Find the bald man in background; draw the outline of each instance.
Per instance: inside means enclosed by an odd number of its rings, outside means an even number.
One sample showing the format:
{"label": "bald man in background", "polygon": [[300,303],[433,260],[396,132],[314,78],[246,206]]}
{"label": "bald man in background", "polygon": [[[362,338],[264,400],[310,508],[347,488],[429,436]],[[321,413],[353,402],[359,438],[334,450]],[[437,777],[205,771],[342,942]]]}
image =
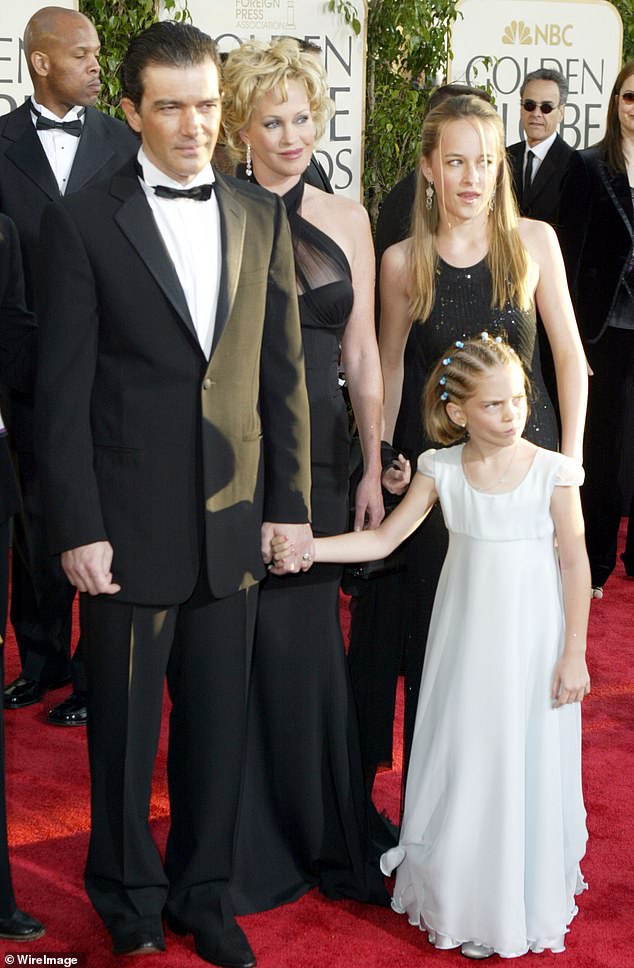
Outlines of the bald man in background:
{"label": "bald man in background", "polygon": [[[39,231],[42,212],[50,202],[108,177],[135,153],[139,144],[125,124],[93,108],[100,93],[99,38],[91,21],[78,11],[52,6],[39,9],[27,23],[24,34],[24,51],[34,93],[24,104],[0,118],[0,210],[10,216],[18,230],[22,252],[28,308],[37,312]],[[69,584],[57,560],[49,555],[43,531],[43,501],[33,457],[32,392],[10,392],[6,417],[23,497],[23,513],[15,522],[11,617],[22,661],[21,673],[4,691],[5,708],[18,709],[43,700],[47,690],[64,684],[72,678],[72,694],[48,712],[48,721],[56,725],[85,725],[87,718],[84,672],[80,646],[71,664],[70,649],[74,588]]]}

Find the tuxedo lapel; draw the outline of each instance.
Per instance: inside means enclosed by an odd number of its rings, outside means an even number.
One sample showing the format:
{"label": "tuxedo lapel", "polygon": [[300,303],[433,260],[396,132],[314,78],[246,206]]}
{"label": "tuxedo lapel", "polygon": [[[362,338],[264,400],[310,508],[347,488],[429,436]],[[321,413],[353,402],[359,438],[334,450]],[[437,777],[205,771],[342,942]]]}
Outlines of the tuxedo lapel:
{"label": "tuxedo lapel", "polygon": [[221,176],[216,175],[216,193],[220,214],[221,236],[221,274],[218,303],[212,349],[212,355],[229,318],[235,298],[242,261],[246,221],[245,212],[228,185]]}
{"label": "tuxedo lapel", "polygon": [[115,220],[154,278],[157,284],[199,346],[199,340],[190,314],[185,295],[176,271],[156,225],[151,209],[135,174],[127,175],[122,174],[112,179],[112,194],[122,199],[122,205],[115,214]]}
{"label": "tuxedo lapel", "polygon": [[99,179],[99,172],[109,164],[114,154],[111,143],[106,135],[99,112],[92,108],[87,108],[83,128],[69,177],[67,189],[68,193],[75,192],[84,187],[89,181],[93,182]]}
{"label": "tuxedo lapel", "polygon": [[24,174],[42,191],[52,200],[58,200],[60,196],[59,188],[31,118],[29,103],[25,102],[23,106],[9,115],[5,128],[4,135],[6,139],[13,142],[6,150],[5,157]]}

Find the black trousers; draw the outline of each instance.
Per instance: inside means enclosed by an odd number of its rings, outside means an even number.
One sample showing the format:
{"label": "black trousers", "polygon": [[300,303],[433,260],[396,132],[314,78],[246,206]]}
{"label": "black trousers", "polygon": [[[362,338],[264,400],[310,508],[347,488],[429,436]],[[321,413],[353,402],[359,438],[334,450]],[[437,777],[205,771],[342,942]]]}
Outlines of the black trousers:
{"label": "black trousers", "polygon": [[581,491],[586,531],[586,540],[593,586],[603,586],[614,568],[616,561],[618,531],[623,510],[629,506],[630,529],[634,528],[634,494],[624,495],[622,473],[624,448],[628,448],[630,454],[634,446],[634,439],[625,435],[625,426],[628,389],[634,379],[634,331],[608,327],[597,344],[586,344],[586,351],[593,374],[589,382],[589,395],[584,444],[585,482]]}
{"label": "black trousers", "polygon": [[[226,886],[232,871],[233,841],[241,779],[246,726],[246,708],[257,586],[220,600],[211,597],[206,579],[201,578],[191,598],[184,604],[161,608],[121,603],[107,598],[82,595],[81,608],[88,690],[88,738],[91,778],[92,827],[86,870],[86,891],[115,940],[143,927],[159,928],[163,907],[194,930],[207,931],[215,923],[221,931],[228,896]],[[168,765],[171,823],[164,866],[151,833],[148,820],[153,767],[158,744],[166,673],[171,701]]]}
{"label": "black trousers", "polygon": [[58,556],[52,556],[48,547],[44,518],[44,503],[32,453],[21,452],[15,456],[24,509],[14,519],[11,618],[22,662],[22,673],[25,677],[47,685],[72,677],[74,689],[85,690],[85,680],[81,642],[77,647],[72,662],[70,654],[72,625],[72,611],[75,589],[68,581],[61,567]]}

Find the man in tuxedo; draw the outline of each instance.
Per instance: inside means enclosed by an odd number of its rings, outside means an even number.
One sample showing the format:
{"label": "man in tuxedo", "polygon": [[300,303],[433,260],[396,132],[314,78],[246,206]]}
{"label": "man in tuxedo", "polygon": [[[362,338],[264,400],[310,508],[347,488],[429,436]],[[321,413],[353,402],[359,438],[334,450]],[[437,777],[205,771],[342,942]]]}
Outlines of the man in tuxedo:
{"label": "man in tuxedo", "polygon": [[[6,385],[20,388],[31,384],[34,372],[36,331],[32,315],[26,309],[19,243],[15,225],[4,215],[0,214],[0,380]],[[13,888],[10,869],[6,820],[4,716],[0,714],[0,938],[12,941],[34,941],[46,933],[43,925],[33,917],[17,908]],[[0,687],[4,680],[4,637],[7,617],[9,536],[12,517],[20,510],[20,497],[13,469],[4,426],[0,415]]]}
{"label": "man in tuxedo", "polygon": [[[521,107],[521,122],[527,139],[506,147],[512,173],[514,189],[522,216],[548,222],[557,230],[561,189],[564,177],[574,151],[560,136],[557,129],[563,118],[568,92],[568,81],[558,70],[541,68],[527,74],[520,89]],[[539,315],[537,327],[542,372],[549,395],[556,409],[558,400],[555,370],[549,341]]]}
{"label": "man in tuxedo", "polygon": [[[35,93],[22,106],[0,118],[0,209],[12,217],[20,237],[25,271],[28,308],[35,308],[38,284],[37,253],[42,212],[49,202],[108,176],[136,151],[138,142],[126,125],[97,111],[93,106],[100,92],[99,40],[93,24],[79,12],[57,7],[44,7],[31,17],[24,32],[24,50]],[[33,386],[22,392],[11,392],[7,418],[24,500],[23,514],[16,519],[12,580],[12,618],[22,662],[21,674],[3,692],[7,709],[18,709],[41,700],[46,690],[73,679],[73,694],[49,712],[49,721],[57,725],[84,725],[86,721],[85,676],[79,647],[71,666],[70,653],[73,591],[57,562],[48,555],[43,523],[43,499],[33,457]]]}
{"label": "man in tuxedo", "polygon": [[557,70],[541,68],[526,75],[520,90],[521,106],[521,121],[526,139],[508,146],[507,151],[512,171],[514,188],[521,214],[527,217],[542,220],[556,227],[562,181],[574,150],[558,134],[557,129],[563,119],[568,92],[567,79]]}
{"label": "man in tuxedo", "polygon": [[[47,502],[50,543],[71,582],[80,589],[88,689],[92,825],[85,884],[119,955],[164,950],[162,913],[173,932],[192,935],[202,959],[229,968],[254,966],[254,954],[234,918],[228,891],[245,734],[248,673],[257,590],[274,532],[288,534],[295,550],[287,570],[305,570],[311,563],[309,422],[291,238],[280,197],[214,172],[210,164],[222,112],[215,42],[192,25],[161,21],[132,40],[122,66],[123,111],[143,143],[137,157],[106,182],[69,197],[45,212],[41,234],[44,273],[36,404],[37,450]],[[172,704],[168,761],[171,819],[164,866],[148,827],[148,811],[166,675]]]}

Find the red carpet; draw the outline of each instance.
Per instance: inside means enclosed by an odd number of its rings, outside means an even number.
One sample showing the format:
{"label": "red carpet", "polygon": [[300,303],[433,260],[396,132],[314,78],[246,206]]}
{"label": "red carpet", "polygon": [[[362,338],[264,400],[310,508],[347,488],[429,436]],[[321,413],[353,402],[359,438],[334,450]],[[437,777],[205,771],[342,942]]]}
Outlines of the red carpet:
{"label": "red carpet", "polygon": [[[590,835],[588,853],[582,868],[591,889],[580,898],[580,912],[572,926],[565,954],[526,955],[526,965],[590,968],[634,968],[634,580],[625,577],[621,563],[607,586],[604,599],[592,604],[589,661],[593,685],[592,694],[584,704],[584,773]],[[0,953],[17,950],[20,955],[83,954],[88,968],[109,968],[122,962],[110,954],[108,938],[84,894],[82,872],[88,838],[89,812],[85,730],[50,727],[44,720],[46,708],[64,698],[62,691],[50,694],[48,703],[6,714],[7,739],[8,803],[13,878],[19,905],[46,923],[47,935],[38,942],[20,946],[0,942]],[[428,968],[469,964],[458,952],[435,952],[423,935],[394,913],[349,902],[331,903],[312,892],[298,902],[270,912],[241,919],[262,968],[405,968],[423,962]],[[144,968],[180,968],[198,962],[191,941],[168,934],[166,955],[145,957]],[[163,735],[156,774],[153,814],[157,839],[162,842],[166,834],[165,739]],[[400,777],[397,769],[378,776],[376,800],[393,818],[397,814]],[[6,678],[9,682],[17,673],[19,664],[14,643],[9,636],[6,653]]]}

